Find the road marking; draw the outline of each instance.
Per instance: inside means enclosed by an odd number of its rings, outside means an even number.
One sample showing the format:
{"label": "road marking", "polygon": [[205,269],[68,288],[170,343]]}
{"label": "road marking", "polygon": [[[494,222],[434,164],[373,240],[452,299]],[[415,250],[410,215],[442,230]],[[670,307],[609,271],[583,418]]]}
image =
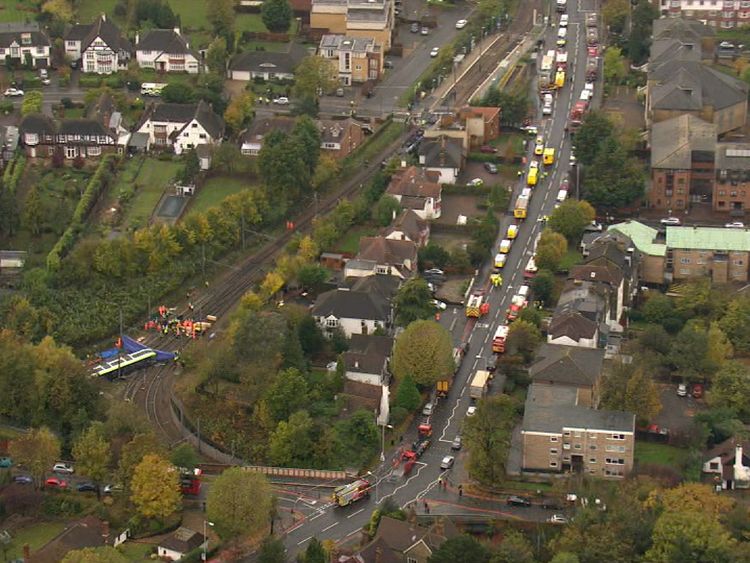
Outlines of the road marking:
{"label": "road marking", "polygon": [[364,511],[365,509],[363,508],[359,510],[358,511],[353,513],[348,516],[347,515],[347,519],[349,519]]}
{"label": "road marking", "polygon": [[339,522],[334,522],[334,523],[323,529],[322,532],[329,530],[339,524]]}
{"label": "road marking", "polygon": [[472,367],[472,371],[474,371],[476,368],[478,361],[479,360],[475,360]]}
{"label": "road marking", "polygon": [[359,532],[360,530],[361,529],[356,529],[346,535],[345,538],[347,538]]}
{"label": "road marking", "polygon": [[319,517],[323,515],[323,512],[319,512],[314,516],[312,517],[308,520],[312,521]]}
{"label": "road marking", "polygon": [[297,543],[298,546],[312,539],[313,536],[311,536],[304,539]]}

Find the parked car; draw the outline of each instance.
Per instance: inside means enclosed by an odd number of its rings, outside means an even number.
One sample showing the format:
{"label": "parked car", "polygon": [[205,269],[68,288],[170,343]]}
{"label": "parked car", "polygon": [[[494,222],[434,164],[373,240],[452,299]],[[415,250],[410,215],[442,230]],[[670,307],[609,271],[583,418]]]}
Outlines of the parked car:
{"label": "parked car", "polygon": [[483,145],[479,148],[481,153],[490,154],[494,154],[498,152],[498,149],[490,145]]}
{"label": "parked car", "polygon": [[481,178],[475,178],[473,179],[467,183],[467,187],[479,187],[483,186],[484,182]]}
{"label": "parked car", "polygon": [[424,416],[428,416],[432,415],[433,411],[433,407],[434,408],[432,403],[427,403],[423,408],[422,413]]}
{"label": "parked car", "polygon": [[681,221],[679,218],[675,217],[669,217],[667,218],[663,218],[659,221],[662,225],[677,226],[681,225]]}
{"label": "parked car", "polygon": [[455,26],[457,30],[458,29],[462,29],[467,26],[468,21],[464,19],[461,19],[457,21]]}
{"label": "parked car", "polygon": [[468,407],[466,415],[467,417],[471,417],[475,415],[476,413],[477,407],[473,405]]}
{"label": "parked car", "polygon": [[98,488],[94,483],[89,482],[85,482],[80,484],[77,486],[77,491],[80,492],[97,492]]}
{"label": "parked car", "polygon": [[17,475],[13,477],[13,482],[19,484],[25,485],[26,484],[32,484],[33,480],[31,476],[25,475]]}
{"label": "parked car", "polygon": [[410,27],[410,31],[413,33],[418,33],[420,29],[420,28],[419,24],[415,22],[416,23],[412,23]]}
{"label": "parked car", "polygon": [[550,517],[548,521],[549,523],[558,524],[566,524],[569,522],[568,518],[561,514],[555,514]]}
{"label": "parked car", "polygon": [[439,52],[439,48],[438,47],[434,47],[431,51],[430,53],[430,57],[434,58],[438,56]]}
{"label": "parked car", "polygon": [[704,394],[704,390],[703,385],[699,384],[694,384],[692,388],[692,394],[693,398],[698,399],[702,398]]}
{"label": "parked car", "polygon": [[286,97],[282,96],[283,97],[278,97],[273,100],[274,105],[275,104],[282,105],[288,105],[290,100]]}
{"label": "parked car", "polygon": [[23,90],[11,87],[11,88],[6,89],[4,93],[4,96],[9,97],[17,97],[24,96],[24,92]]}
{"label": "parked car", "polygon": [[438,268],[431,268],[429,269],[424,271],[423,274],[426,275],[444,276],[445,275],[444,271]]}
{"label": "parked car", "polygon": [[725,228],[731,228],[744,229],[745,227],[744,223],[743,222],[735,221],[737,222],[733,222],[725,224]]}
{"label": "parked car", "polygon": [[451,449],[454,450],[460,450],[462,446],[462,439],[460,435],[457,435],[454,439],[451,444]]}
{"label": "parked car", "polygon": [[498,170],[497,166],[493,163],[487,162],[484,163],[484,168],[486,169],[488,173],[493,174],[497,174]]}
{"label": "parked car", "polygon": [[683,397],[687,396],[687,385],[683,383],[682,383],[678,385],[677,390],[677,395],[681,397]]}
{"label": "parked car", "polygon": [[0,457],[0,468],[8,468],[12,467],[13,463],[12,459],[9,457]]}
{"label": "parked car", "polygon": [[444,302],[434,299],[431,302],[435,308],[441,311],[447,310],[447,306]]}
{"label": "parked car", "polygon": [[109,495],[123,492],[124,490],[123,486],[118,484],[106,484],[103,489],[103,493]]}
{"label": "parked car", "polygon": [[426,36],[429,34],[429,28],[425,27],[422,27],[420,31],[421,35]]}
{"label": "parked car", "polygon": [[53,466],[52,471],[56,473],[69,474],[74,474],[74,468],[71,464],[62,462],[58,462]]}
{"label": "parked car", "polygon": [[514,495],[508,497],[506,503],[510,506],[516,506],[529,507],[531,506],[531,502],[528,498]]}
{"label": "parked car", "polygon": [[54,477],[52,477],[45,480],[45,487],[61,489],[66,489],[68,485],[66,481],[62,479]]}
{"label": "parked car", "polygon": [[454,462],[454,457],[452,456],[446,456],[442,459],[440,467],[443,470],[447,470],[451,468],[453,466]]}
{"label": "parked car", "polygon": [[385,59],[384,61],[384,65],[383,65],[385,69],[390,69],[394,68],[394,66],[393,61],[389,59]]}

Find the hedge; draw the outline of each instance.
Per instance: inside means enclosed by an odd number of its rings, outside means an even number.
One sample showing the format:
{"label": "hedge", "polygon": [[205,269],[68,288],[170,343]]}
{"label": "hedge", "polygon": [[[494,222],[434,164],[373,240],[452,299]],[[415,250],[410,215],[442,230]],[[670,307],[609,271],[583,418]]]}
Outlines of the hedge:
{"label": "hedge", "polygon": [[489,195],[492,186],[486,183],[481,186],[468,186],[456,184],[444,184],[442,192],[444,194],[479,195]]}
{"label": "hedge", "polygon": [[117,156],[110,154],[104,156],[95,173],[88,183],[86,188],[74,211],[70,224],[66,230],[56,243],[47,256],[47,270],[55,270],[59,268],[62,257],[71,249],[78,235],[82,231],[84,220],[112,179],[111,171]]}
{"label": "hedge", "polygon": [[12,160],[12,166],[9,164],[5,172],[3,179],[3,183],[5,187],[11,194],[15,194],[18,185],[25,168],[26,160],[22,153]]}

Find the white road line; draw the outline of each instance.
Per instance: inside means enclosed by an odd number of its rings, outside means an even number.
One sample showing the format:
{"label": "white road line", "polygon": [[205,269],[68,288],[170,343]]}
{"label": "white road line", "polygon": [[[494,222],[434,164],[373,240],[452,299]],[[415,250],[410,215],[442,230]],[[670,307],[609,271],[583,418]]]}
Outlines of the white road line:
{"label": "white road line", "polygon": [[359,532],[360,530],[361,529],[356,529],[346,535],[345,538],[347,538]]}
{"label": "white road line", "polygon": [[476,368],[478,360],[475,360],[472,367],[472,370],[473,372]]}
{"label": "white road line", "polygon": [[312,539],[313,536],[311,536],[304,539],[297,543],[298,546]]}
{"label": "white road line", "polygon": [[472,332],[467,340],[467,343],[471,343],[471,339],[472,339],[474,333]]}
{"label": "white road line", "polygon": [[334,523],[323,529],[322,532],[325,532],[338,525],[340,523],[338,522],[334,522]]}
{"label": "white road line", "polygon": [[309,521],[312,521],[323,515],[323,512],[318,512],[317,514],[309,519]]}
{"label": "white road line", "polygon": [[347,519],[349,519],[364,511],[365,509],[363,508],[353,513],[348,516],[347,515]]}

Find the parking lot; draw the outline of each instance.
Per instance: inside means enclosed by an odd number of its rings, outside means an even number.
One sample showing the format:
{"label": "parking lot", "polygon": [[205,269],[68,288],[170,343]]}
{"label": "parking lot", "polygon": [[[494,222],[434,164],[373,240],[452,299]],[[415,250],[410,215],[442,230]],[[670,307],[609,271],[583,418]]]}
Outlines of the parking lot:
{"label": "parking lot", "polygon": [[654,418],[654,423],[661,427],[668,428],[671,434],[682,434],[690,431],[693,419],[696,413],[705,409],[705,403],[703,399],[697,400],[691,396],[681,397],[677,395],[677,384],[662,384],[660,387],[660,397],[662,405],[662,409],[658,415]]}

